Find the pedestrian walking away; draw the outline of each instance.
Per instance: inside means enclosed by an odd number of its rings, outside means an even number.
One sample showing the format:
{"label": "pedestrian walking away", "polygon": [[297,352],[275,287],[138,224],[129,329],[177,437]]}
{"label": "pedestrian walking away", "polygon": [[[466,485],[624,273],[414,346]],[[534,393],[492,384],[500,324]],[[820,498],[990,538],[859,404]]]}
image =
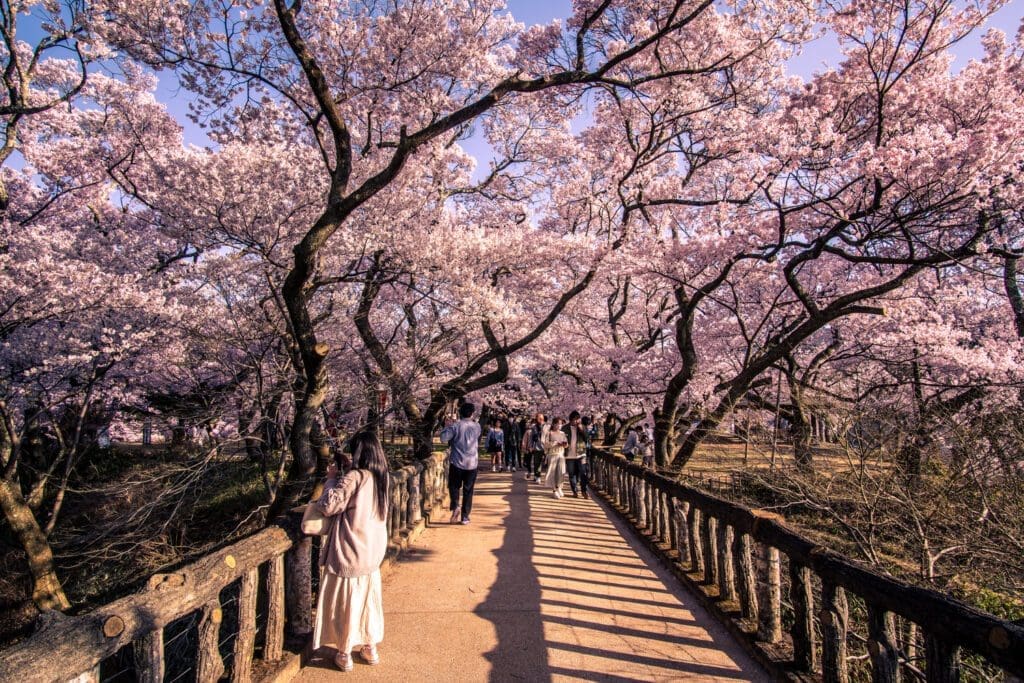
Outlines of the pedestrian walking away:
{"label": "pedestrian walking away", "polygon": [[493,418],[490,423],[490,427],[486,441],[487,448],[486,449],[492,460],[492,472],[504,471],[503,455],[505,440],[503,429],[502,430],[500,418]]}
{"label": "pedestrian walking away", "polygon": [[460,420],[456,421],[449,420],[440,435],[441,443],[450,444],[449,465],[449,486],[451,517],[451,524],[469,524],[473,498],[473,493],[479,465],[479,444],[481,429],[479,423],[471,419],[475,411],[475,407],[472,403],[466,402],[459,407]]}
{"label": "pedestrian walking away", "polygon": [[548,471],[544,482],[546,487],[552,490],[552,495],[556,498],[564,498],[563,487],[566,471],[565,450],[568,443],[567,437],[561,428],[564,421],[560,418],[555,418],[547,434],[545,442],[545,450],[548,462]]}
{"label": "pedestrian walking away", "polygon": [[316,504],[321,513],[330,519],[330,529],[323,542],[320,554],[321,578],[313,637],[313,649],[328,646],[336,648],[335,664],[342,671],[353,670],[352,650],[357,647],[364,662],[374,665],[380,662],[376,646],[384,639],[384,620],[380,568],[388,546],[387,514],[389,471],[383,448],[374,433],[361,432],[352,438],[351,447],[353,469],[342,476],[336,464],[329,466],[323,492]]}

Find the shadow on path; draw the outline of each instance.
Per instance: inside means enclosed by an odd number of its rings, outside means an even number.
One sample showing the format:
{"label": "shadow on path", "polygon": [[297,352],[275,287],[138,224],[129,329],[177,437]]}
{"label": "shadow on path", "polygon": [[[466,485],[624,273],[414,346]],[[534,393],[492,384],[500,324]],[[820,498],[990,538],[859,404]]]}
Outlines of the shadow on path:
{"label": "shadow on path", "polygon": [[532,526],[527,522],[530,518],[530,508],[528,484],[521,476],[499,474],[481,479],[483,486],[504,489],[506,493],[502,500],[508,504],[503,519],[505,530],[501,546],[491,551],[497,559],[497,577],[486,598],[474,612],[493,624],[498,643],[483,655],[491,664],[491,681],[521,680],[543,682],[551,679],[540,609],[541,601],[540,579],[530,554],[534,544]]}
{"label": "shadow on path", "polygon": [[505,484],[508,507],[503,520],[505,528],[502,544],[493,551],[498,561],[497,580],[475,613],[492,622],[498,643],[484,655],[492,663],[490,681],[530,680],[647,681],[677,680],[698,681],[768,681],[768,675],[748,659],[722,628],[664,571],[642,546],[596,501],[577,498],[553,499],[549,491],[521,479],[492,474],[482,480],[488,488]]}
{"label": "shadow on path", "polygon": [[413,546],[407,559],[384,581],[385,639],[381,646],[381,665],[373,667],[358,663],[352,675],[333,671],[328,657],[303,670],[296,680],[306,683],[360,679],[419,683],[423,681],[525,681],[543,683],[572,680],[619,682],[648,681],[766,681],[771,680],[627,530],[600,501],[577,498],[554,499],[549,491],[525,481],[521,474],[480,472],[471,525],[433,524]]}

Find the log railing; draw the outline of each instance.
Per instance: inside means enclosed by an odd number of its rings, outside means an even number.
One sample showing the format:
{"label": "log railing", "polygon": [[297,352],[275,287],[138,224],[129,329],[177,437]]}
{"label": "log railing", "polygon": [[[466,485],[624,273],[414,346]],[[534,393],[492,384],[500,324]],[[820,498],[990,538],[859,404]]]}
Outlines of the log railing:
{"label": "log railing", "polygon": [[[0,653],[0,680],[26,683],[64,681],[96,682],[104,679],[104,662],[130,647],[129,666],[138,682],[155,683],[165,679],[167,627],[189,616],[196,617],[193,652],[185,654],[191,658],[192,679],[202,683],[218,681],[228,673],[232,682],[246,682],[260,678],[253,669],[271,671],[284,654],[286,632],[296,640],[308,637],[313,627],[313,550],[319,541],[297,532],[301,508],[280,523],[208,555],[172,573],[154,575],[139,593],[125,597],[78,617],[54,612],[43,614],[33,636]],[[392,556],[445,500],[447,472],[442,454],[391,473],[391,502],[388,526]],[[222,601],[230,593],[232,633],[224,634],[226,601]]]}
{"label": "log railing", "polygon": [[[944,683],[960,680],[970,659],[973,680],[992,679],[977,669],[987,667],[1001,669],[1006,680],[1024,676],[1024,627],[995,617],[932,590],[914,586],[847,559],[786,526],[779,516],[744,507],[674,481],[604,451],[593,454],[592,480],[680,571],[701,586],[702,592],[764,660],[797,675],[820,675],[826,683],[850,681],[854,665],[859,676],[867,675],[876,683],[910,680]],[[864,652],[856,657],[850,653],[851,645]]]}

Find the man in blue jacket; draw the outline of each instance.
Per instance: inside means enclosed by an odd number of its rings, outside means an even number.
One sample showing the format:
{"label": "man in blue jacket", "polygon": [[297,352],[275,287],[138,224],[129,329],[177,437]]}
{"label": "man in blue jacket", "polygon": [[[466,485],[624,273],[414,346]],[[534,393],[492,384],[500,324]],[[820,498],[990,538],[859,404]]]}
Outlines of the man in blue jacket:
{"label": "man in blue jacket", "polygon": [[456,421],[449,420],[440,435],[441,443],[450,444],[449,467],[449,487],[451,516],[450,523],[469,524],[473,493],[479,465],[479,441],[481,434],[481,428],[479,423],[471,419],[475,409],[474,403],[465,402],[459,408],[460,419]]}

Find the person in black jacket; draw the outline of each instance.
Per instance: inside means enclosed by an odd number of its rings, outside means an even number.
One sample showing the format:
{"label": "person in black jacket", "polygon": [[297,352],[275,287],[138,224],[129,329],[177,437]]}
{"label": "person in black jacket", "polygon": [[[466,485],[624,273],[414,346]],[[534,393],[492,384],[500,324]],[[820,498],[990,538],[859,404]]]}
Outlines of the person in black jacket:
{"label": "person in black jacket", "polygon": [[509,472],[514,472],[522,466],[520,452],[520,442],[522,438],[522,433],[516,420],[511,417],[505,417],[502,421],[502,429],[504,433],[505,463]]}
{"label": "person in black jacket", "polygon": [[579,411],[573,410],[569,416],[569,422],[563,429],[568,441],[565,456],[566,470],[573,496],[578,497],[581,493],[584,498],[589,498],[588,490],[589,482],[587,467],[588,433],[581,423],[581,417]]}

